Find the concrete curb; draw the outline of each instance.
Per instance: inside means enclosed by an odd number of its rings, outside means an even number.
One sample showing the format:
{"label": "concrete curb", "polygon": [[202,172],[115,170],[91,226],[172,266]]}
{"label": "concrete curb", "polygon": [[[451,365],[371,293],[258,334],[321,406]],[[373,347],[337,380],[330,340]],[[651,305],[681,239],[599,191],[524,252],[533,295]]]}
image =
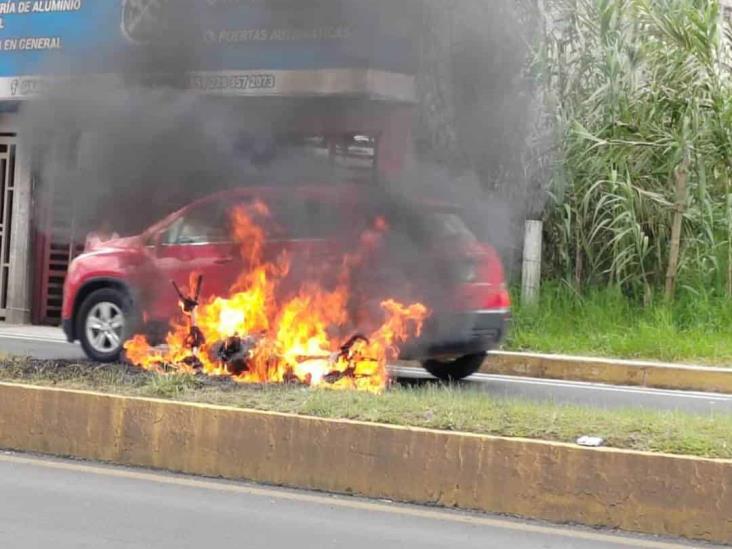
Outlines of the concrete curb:
{"label": "concrete curb", "polygon": [[719,368],[688,365],[569,356],[528,353],[500,352],[490,352],[480,371],[483,373],[563,380],[591,382],[618,385],[665,389],[723,393],[732,394],[732,368]]}
{"label": "concrete curb", "polygon": [[550,520],[727,543],[732,540],[732,460],[713,460],[605,449],[588,449],[566,444],[399,427],[342,420],[332,420],[221,407],[2,383],[0,387],[0,448],[58,455],[231,479],[244,479],[264,483],[477,510]]}

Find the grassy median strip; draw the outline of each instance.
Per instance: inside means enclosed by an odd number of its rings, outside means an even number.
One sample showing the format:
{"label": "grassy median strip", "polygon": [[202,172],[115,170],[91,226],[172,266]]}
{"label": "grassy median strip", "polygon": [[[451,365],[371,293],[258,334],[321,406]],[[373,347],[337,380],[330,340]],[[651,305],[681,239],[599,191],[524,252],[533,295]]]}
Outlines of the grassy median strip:
{"label": "grassy median strip", "polygon": [[412,386],[395,385],[382,395],[287,386],[247,386],[224,380],[191,376],[158,376],[123,365],[103,366],[85,363],[20,359],[2,359],[0,363],[0,381],[16,382],[64,388],[100,391],[123,395],[151,397],[332,418],[339,418],[513,437],[522,437],[574,443],[580,435],[602,436],[610,447],[708,457],[732,458],[732,416],[726,414],[698,415],[637,409],[614,411],[585,407],[523,401],[496,397],[465,386],[447,386],[435,383],[425,383]]}

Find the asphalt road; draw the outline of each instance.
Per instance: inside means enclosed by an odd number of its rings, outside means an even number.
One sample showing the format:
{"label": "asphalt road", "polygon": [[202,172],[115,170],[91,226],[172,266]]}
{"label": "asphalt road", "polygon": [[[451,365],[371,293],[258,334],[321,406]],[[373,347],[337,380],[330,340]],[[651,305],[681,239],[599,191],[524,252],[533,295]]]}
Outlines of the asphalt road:
{"label": "asphalt road", "polygon": [[561,527],[484,515],[478,515],[281,489],[65,461],[0,453],[0,547],[19,549],[140,548],[158,549],[215,548],[317,549],[346,547],[350,549],[469,548],[608,548],[639,547],[662,548],[689,547],[683,543],[577,528]]}
{"label": "asphalt road", "polygon": [[[704,414],[717,413],[732,413],[732,395],[648,389],[632,387],[620,387],[589,383],[560,381],[479,374],[462,383],[464,387],[485,392],[494,396],[593,406],[608,409],[639,407]],[[52,339],[34,339],[24,336],[0,334],[0,353],[28,356],[47,359],[67,359],[84,358],[79,346]],[[394,368],[394,372],[403,383],[431,383],[431,377],[419,368]]]}
{"label": "asphalt road", "polygon": [[17,337],[4,337],[0,334],[0,353],[9,355],[28,356],[40,359],[67,359],[71,360],[84,358],[84,353],[79,345],[56,341],[36,340]]}

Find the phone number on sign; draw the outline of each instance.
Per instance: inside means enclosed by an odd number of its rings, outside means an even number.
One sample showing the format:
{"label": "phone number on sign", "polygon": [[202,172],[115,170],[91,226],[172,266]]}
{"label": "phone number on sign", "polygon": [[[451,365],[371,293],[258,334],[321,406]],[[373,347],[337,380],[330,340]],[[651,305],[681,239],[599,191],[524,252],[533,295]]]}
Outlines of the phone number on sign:
{"label": "phone number on sign", "polygon": [[251,90],[274,89],[276,86],[276,77],[272,74],[254,74],[252,75],[235,75],[195,76],[191,77],[191,88],[198,90]]}

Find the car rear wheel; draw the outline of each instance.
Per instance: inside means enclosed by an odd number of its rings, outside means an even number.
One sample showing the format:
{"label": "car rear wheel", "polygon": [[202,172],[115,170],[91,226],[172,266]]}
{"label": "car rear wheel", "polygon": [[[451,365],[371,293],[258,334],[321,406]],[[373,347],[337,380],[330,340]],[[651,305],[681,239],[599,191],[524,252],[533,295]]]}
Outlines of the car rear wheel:
{"label": "car rear wheel", "polygon": [[91,359],[100,362],[113,362],[119,360],[131,326],[130,304],[126,294],[114,288],[104,288],[92,292],[83,302],[79,310],[76,332],[86,355]]}
{"label": "car rear wheel", "polygon": [[422,362],[422,366],[431,374],[437,378],[446,381],[456,381],[461,380],[477,372],[481,367],[486,356],[484,353],[464,356],[451,361],[446,361],[433,359],[427,360]]}

